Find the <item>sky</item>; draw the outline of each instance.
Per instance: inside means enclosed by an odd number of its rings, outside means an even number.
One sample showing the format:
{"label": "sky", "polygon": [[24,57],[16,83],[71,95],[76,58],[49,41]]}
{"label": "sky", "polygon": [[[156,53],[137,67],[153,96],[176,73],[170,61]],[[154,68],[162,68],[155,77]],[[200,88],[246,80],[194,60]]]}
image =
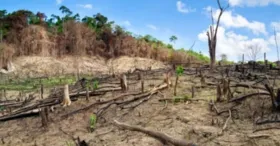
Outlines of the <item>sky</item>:
{"label": "sky", "polygon": [[[216,22],[219,12],[218,6],[216,0],[11,0],[1,2],[0,9],[5,9],[10,12],[20,9],[26,9],[35,12],[44,12],[48,17],[52,14],[61,14],[59,7],[64,5],[75,13],[79,13],[81,17],[86,16],[91,16],[97,13],[103,14],[110,20],[121,26],[134,34],[141,35],[149,34],[156,38],[170,44],[169,39],[173,34],[179,39],[173,44],[177,49],[182,48],[189,49],[195,41],[194,50],[209,56],[208,46],[206,33],[209,27],[212,22],[211,17],[211,8],[213,13],[214,19]],[[221,54],[226,54],[229,60],[240,61],[242,54],[245,54],[245,61],[252,58],[248,55],[250,46],[260,49],[258,56],[258,60],[263,60],[263,53],[267,52],[267,59],[274,61],[278,59],[275,42],[274,27],[276,31],[276,40],[280,46],[280,0],[220,0],[222,6],[230,6],[222,16],[217,38],[217,59],[220,59]]]}

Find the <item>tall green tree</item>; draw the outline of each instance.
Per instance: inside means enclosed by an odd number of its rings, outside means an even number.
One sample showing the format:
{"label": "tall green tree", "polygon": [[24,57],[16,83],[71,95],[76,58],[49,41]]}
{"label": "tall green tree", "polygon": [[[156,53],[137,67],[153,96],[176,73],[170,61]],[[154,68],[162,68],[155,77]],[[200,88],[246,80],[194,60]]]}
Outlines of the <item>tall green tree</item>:
{"label": "tall green tree", "polygon": [[65,16],[71,16],[73,12],[68,8],[67,7],[63,5],[64,6],[62,6],[58,9],[63,13],[61,14],[65,14]]}
{"label": "tall green tree", "polygon": [[95,19],[92,17],[85,16],[82,20],[82,22],[92,29],[96,30],[97,27],[96,22],[97,22],[96,19]]}
{"label": "tall green tree", "polygon": [[[57,27],[57,32],[59,33],[63,32],[63,22],[62,18],[59,17],[59,16],[52,14],[51,17],[52,18],[48,20],[48,25],[52,27],[53,25]],[[55,20],[55,23],[52,22]]]}
{"label": "tall green tree", "polygon": [[92,17],[96,20],[97,31],[101,31],[105,29],[112,29],[112,25],[114,24],[114,21],[108,21],[108,18],[103,15],[99,13],[98,13]]}

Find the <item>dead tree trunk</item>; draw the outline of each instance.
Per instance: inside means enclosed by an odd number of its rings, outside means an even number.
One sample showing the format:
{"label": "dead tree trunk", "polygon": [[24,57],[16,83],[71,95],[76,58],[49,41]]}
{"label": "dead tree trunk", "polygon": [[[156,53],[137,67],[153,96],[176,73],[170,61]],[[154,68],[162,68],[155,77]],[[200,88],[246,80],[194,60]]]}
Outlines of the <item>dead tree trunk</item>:
{"label": "dead tree trunk", "polygon": [[114,124],[119,127],[123,129],[129,130],[132,131],[136,131],[146,134],[159,140],[163,143],[168,145],[171,144],[175,146],[193,146],[196,144],[186,142],[185,140],[177,139],[171,137],[163,133],[158,132],[149,130],[148,129],[144,129],[140,127],[133,126],[123,123],[117,122],[119,121],[114,120]]}
{"label": "dead tree trunk", "polygon": [[213,16],[214,17],[212,13],[212,9],[211,11],[212,19],[212,26],[211,24],[210,29],[207,33],[208,40],[208,44],[210,56],[210,67],[212,71],[215,66],[216,58],[216,50],[217,38],[217,34],[218,30],[221,17],[223,13],[229,6],[228,4],[228,6],[223,8],[220,3],[220,0],[217,0],[217,1],[220,11],[215,27],[214,24],[214,20]]}

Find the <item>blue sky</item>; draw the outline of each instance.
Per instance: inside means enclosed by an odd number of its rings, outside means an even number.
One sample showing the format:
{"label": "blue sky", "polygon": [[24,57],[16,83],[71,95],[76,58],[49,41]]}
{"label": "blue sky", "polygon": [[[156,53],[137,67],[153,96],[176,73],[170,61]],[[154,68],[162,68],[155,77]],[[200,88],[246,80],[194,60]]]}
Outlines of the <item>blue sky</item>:
{"label": "blue sky", "polygon": [[[48,17],[52,14],[60,14],[59,7],[64,5],[71,9],[74,13],[79,13],[82,17],[86,15],[91,16],[99,12],[118,24],[122,26],[133,33],[142,35],[149,34],[169,44],[169,37],[174,34],[179,38],[174,45],[177,48],[189,48],[196,40],[196,44],[193,49],[196,51],[201,51],[203,54],[208,55],[208,50],[206,38],[206,32],[211,22],[209,9],[212,8],[215,20],[218,13],[217,0],[140,0],[78,0],[19,0],[10,0],[4,2],[0,5],[0,9],[5,9],[11,12],[20,9],[27,9],[37,13],[37,11],[44,12]],[[276,60],[277,57],[273,33],[273,27],[277,29],[278,42],[280,46],[280,14],[280,0],[222,0],[222,5],[230,4],[230,8],[226,11],[222,17],[221,26],[218,35],[217,58],[219,59],[220,54],[227,54],[229,59],[238,61],[243,53],[248,54],[248,47],[253,46],[260,49],[259,59],[262,59],[262,53],[267,52],[269,60]],[[247,55],[245,55],[247,61],[251,58]]]}

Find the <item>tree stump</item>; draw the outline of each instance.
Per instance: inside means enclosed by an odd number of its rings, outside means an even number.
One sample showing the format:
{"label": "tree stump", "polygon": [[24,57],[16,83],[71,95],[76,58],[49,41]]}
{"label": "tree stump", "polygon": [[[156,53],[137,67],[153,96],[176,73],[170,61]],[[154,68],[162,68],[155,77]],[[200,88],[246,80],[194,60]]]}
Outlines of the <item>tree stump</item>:
{"label": "tree stump", "polygon": [[62,104],[64,106],[62,107],[69,106],[71,105],[71,100],[69,94],[69,86],[70,85],[66,84],[64,86],[64,96]]}
{"label": "tree stump", "polygon": [[200,83],[201,81],[201,86],[204,87],[206,85],[204,76],[202,74],[201,78]]}
{"label": "tree stump", "polygon": [[88,102],[89,98],[89,87],[86,87],[86,99]]}
{"label": "tree stump", "polygon": [[40,113],[42,125],[43,127],[47,127],[48,126],[49,118],[48,117],[49,113],[48,112],[48,108],[47,107],[43,107],[43,109],[42,107]]}
{"label": "tree stump", "polygon": [[170,78],[171,74],[170,70],[169,72],[165,73],[164,76],[164,84],[165,82],[168,86],[169,89],[170,85],[172,85]]}
{"label": "tree stump", "polygon": [[221,87],[219,83],[217,86],[217,97],[216,101],[219,102],[223,99],[220,98],[222,98]]}
{"label": "tree stump", "polygon": [[141,73],[137,74],[139,75],[141,82],[141,90],[143,94],[144,92],[144,83],[143,74]]}
{"label": "tree stump", "polygon": [[195,89],[193,85],[192,88],[192,92],[191,97],[194,98],[195,94]]}
{"label": "tree stump", "polygon": [[120,78],[120,82],[122,91],[125,92],[128,90],[127,78],[125,74],[122,74]]}
{"label": "tree stump", "polygon": [[41,99],[43,99],[44,89],[43,84],[41,84],[41,89],[40,96],[41,94]]}

